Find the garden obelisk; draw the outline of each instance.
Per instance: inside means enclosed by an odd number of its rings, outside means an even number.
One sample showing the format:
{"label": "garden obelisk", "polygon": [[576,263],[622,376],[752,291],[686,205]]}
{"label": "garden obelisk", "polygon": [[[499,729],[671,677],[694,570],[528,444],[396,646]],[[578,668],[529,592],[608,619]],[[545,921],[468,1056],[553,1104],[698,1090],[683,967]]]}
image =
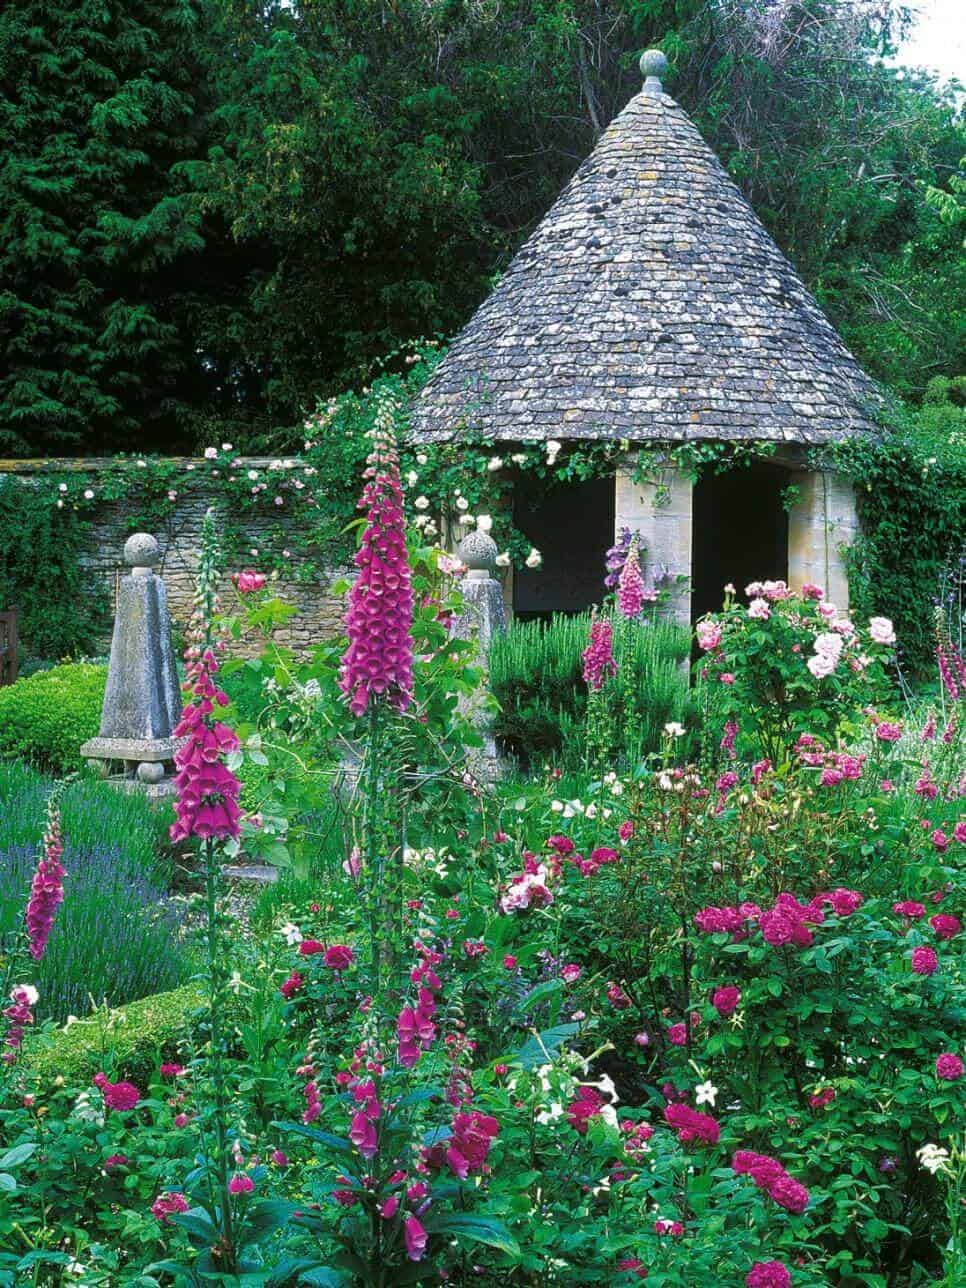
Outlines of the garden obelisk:
{"label": "garden obelisk", "polygon": [[161,557],[158,542],[151,534],[138,533],[131,536],[124,546],[124,560],[130,571],[120,579],[108,675],[99,735],[83,744],[81,753],[100,773],[109,774],[113,763],[123,763],[122,782],[139,781],[156,794],[164,793],[166,766],[171,764],[179,740],[172,736],[182,708],[164,583],[153,569]]}

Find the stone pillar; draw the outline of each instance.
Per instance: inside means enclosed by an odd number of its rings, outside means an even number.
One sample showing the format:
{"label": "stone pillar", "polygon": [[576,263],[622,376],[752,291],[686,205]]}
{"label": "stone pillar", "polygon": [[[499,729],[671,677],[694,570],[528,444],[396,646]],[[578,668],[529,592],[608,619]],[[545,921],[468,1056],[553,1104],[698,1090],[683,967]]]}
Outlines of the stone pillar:
{"label": "stone pillar", "polygon": [[161,557],[158,543],[151,534],[139,533],[129,538],[124,547],[124,559],[130,570],[120,581],[108,673],[99,736],[84,743],[79,750],[96,771],[108,777],[113,765],[121,765],[117,781],[128,786],[140,785],[152,795],[167,795],[174,787],[167,775],[180,741],[172,734],[183,707],[171,639],[171,629],[164,584],[153,569]]}
{"label": "stone pillar", "polygon": [[645,577],[649,585],[670,592],[669,615],[686,626],[690,624],[692,535],[692,480],[681,471],[665,463],[659,453],[652,453],[650,462],[642,452],[642,463],[647,467],[642,481],[634,482],[634,463],[631,459],[616,473],[615,538],[624,527],[640,534],[641,545],[646,549]]}
{"label": "stone pillar", "polygon": [[792,476],[791,482],[798,490],[798,497],[789,512],[788,580],[792,589],[799,590],[807,582],[822,586],[828,600],[844,611],[849,607],[849,591],[844,552],[858,533],[859,528],[852,484],[846,477],[829,472],[799,471]]}
{"label": "stone pillar", "polygon": [[[468,569],[460,584],[464,610],[451,622],[450,633],[453,637],[474,642],[477,647],[476,664],[488,673],[488,648],[493,636],[507,630],[502,585],[495,577],[495,560],[498,552],[496,544],[487,533],[477,530],[468,533],[459,543],[457,554]],[[465,709],[483,740],[483,747],[474,751],[471,760],[471,768],[476,777],[486,781],[498,777],[499,765],[497,749],[491,730],[490,715],[481,702],[485,692],[485,687],[476,699],[470,699]]]}

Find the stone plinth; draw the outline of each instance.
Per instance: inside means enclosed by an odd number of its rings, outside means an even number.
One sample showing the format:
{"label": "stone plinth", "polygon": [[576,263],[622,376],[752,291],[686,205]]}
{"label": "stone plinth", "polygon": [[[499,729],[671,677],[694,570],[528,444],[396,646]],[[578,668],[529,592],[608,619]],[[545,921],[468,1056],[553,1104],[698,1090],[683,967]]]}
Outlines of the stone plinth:
{"label": "stone plinth", "polygon": [[124,558],[132,571],[120,580],[112,644],[99,735],[83,744],[80,752],[97,772],[129,785],[140,784],[157,797],[172,789],[168,773],[180,742],[173,735],[182,707],[164,584],[152,569],[161,557],[157,541],[148,534],[135,534],[125,543]]}
{"label": "stone plinth", "polygon": [[822,586],[828,599],[844,612],[850,604],[845,551],[858,535],[859,527],[852,484],[846,477],[829,472],[798,471],[790,479],[797,489],[797,498],[789,513],[788,581],[792,589],[799,591],[805,582]]}
{"label": "stone plinth", "polygon": [[669,615],[686,626],[690,623],[690,588],[692,545],[692,480],[678,469],[665,465],[656,454],[644,480],[637,482],[633,479],[634,461],[629,461],[617,472],[615,484],[615,540],[623,528],[639,533],[641,546],[646,550],[645,580],[656,589],[666,590],[670,593]]}

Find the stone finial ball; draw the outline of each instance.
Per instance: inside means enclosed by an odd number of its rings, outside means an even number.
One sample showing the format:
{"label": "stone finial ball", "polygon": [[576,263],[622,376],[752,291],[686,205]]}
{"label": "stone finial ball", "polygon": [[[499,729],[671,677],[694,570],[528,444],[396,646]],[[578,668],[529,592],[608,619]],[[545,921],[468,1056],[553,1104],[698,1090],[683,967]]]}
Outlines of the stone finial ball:
{"label": "stone finial ball", "polygon": [[499,549],[492,537],[488,534],[477,529],[470,532],[460,540],[457,550],[458,556],[470,571],[480,571],[493,572]]}
{"label": "stone finial ball", "polygon": [[161,555],[159,543],[153,535],[146,533],[135,533],[126,540],[123,552],[123,557],[126,564],[132,567],[152,567],[159,562]]}
{"label": "stone finial ball", "polygon": [[669,69],[669,63],[664,53],[659,49],[649,49],[643,53],[640,59],[640,69],[645,78],[654,78],[661,80],[665,77]]}

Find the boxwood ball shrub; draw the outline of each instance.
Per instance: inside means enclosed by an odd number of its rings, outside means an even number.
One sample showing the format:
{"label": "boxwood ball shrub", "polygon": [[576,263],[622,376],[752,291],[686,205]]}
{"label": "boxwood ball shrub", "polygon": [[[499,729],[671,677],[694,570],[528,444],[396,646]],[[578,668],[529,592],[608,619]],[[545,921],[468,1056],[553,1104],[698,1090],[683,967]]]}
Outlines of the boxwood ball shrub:
{"label": "boxwood ball shrub", "polygon": [[88,663],[67,663],[32,675],[0,690],[0,758],[19,757],[42,769],[59,775],[81,768],[80,745],[98,732],[107,674],[106,666]]}

